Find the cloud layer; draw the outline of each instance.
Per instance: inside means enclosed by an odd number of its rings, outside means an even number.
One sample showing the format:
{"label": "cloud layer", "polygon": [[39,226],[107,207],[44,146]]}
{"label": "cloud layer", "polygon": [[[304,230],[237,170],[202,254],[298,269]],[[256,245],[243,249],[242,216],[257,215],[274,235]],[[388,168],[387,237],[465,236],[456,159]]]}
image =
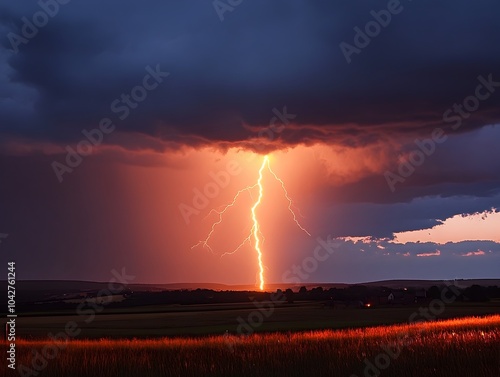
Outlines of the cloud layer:
{"label": "cloud layer", "polygon": [[[400,3],[403,11],[392,16],[391,22],[348,64],[339,46],[341,42],[354,44],[355,26],[362,28],[374,18],[369,12],[385,9],[384,5],[335,2],[316,4],[300,0],[268,2],[259,0],[240,5],[221,22],[210,2],[202,4],[153,1],[147,5],[131,2],[125,7],[117,0],[103,4],[97,1],[68,3],[26,44],[20,44],[18,54],[5,52],[0,55],[0,79],[7,89],[0,104],[1,131],[5,134],[48,140],[79,140],[83,128],[94,127],[101,118],[110,115],[110,102],[129,91],[143,78],[145,66],[158,64],[172,76],[119,126],[121,131],[134,132],[194,145],[222,142],[239,143],[252,135],[245,126],[267,127],[273,107],[287,106],[297,117],[293,125],[282,132],[276,147],[306,143],[322,142],[355,146],[406,134],[425,133],[442,123],[442,114],[455,103],[474,93],[479,75],[500,81],[500,54],[497,47],[500,28],[495,16],[500,7],[493,1],[478,2],[471,10],[467,1]],[[22,17],[30,18],[39,9],[38,5],[17,2],[2,6],[1,29],[4,47],[12,49],[7,33],[21,33]],[[464,123],[463,130],[498,122],[500,96],[492,96]]]}

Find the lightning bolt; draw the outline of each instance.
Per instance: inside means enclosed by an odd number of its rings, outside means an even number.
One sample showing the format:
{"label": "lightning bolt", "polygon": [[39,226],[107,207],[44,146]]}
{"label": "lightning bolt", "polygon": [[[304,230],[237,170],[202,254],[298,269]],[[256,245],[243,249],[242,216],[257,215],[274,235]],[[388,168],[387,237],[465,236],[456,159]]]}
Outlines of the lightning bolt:
{"label": "lightning bolt", "polygon": [[257,184],[259,188],[259,195],[257,200],[252,207],[251,211],[252,215],[253,224],[252,228],[252,232],[254,239],[254,247],[256,251],[258,256],[259,274],[260,285],[259,286],[260,290],[264,290],[264,269],[262,261],[262,252],[260,249],[260,242],[259,235],[260,227],[255,213],[257,208],[261,202],[263,195],[263,190],[262,181],[263,175],[262,173],[266,164],[269,166],[269,159],[267,155],[266,155],[261,166],[259,170],[259,175],[258,179]]}
{"label": "lightning bolt", "polygon": [[218,216],[218,220],[213,223],[207,237],[191,247],[191,249],[201,246],[213,252],[213,250],[209,244],[210,239],[215,231],[216,227],[222,223],[223,219],[223,215],[228,210],[235,205],[238,198],[244,192],[248,192],[251,196],[251,190],[258,187],[258,196],[251,209],[252,227],[249,234],[233,251],[223,253],[221,257],[235,253],[253,238],[253,242],[254,248],[257,254],[257,259],[259,271],[259,286],[260,290],[264,290],[265,280],[264,275],[263,254],[261,247],[263,240],[256,212],[263,199],[264,194],[263,177],[263,173],[266,168],[271,174],[280,184],[283,190],[284,195],[288,202],[288,209],[293,216],[293,220],[297,226],[309,236],[311,235],[299,222],[295,213],[292,208],[293,202],[287,191],[284,183],[271,168],[268,155],[266,155],[263,160],[258,172],[258,177],[257,182],[253,185],[245,187],[237,192],[230,203],[226,205],[220,210],[212,209],[207,216],[215,212]]}
{"label": "lightning bolt", "polygon": [[285,196],[289,203],[288,208],[291,213],[292,213],[293,219],[297,226],[308,235],[311,236],[311,234],[305,229],[304,229],[298,221],[296,216],[292,208],[293,203],[290,197],[289,196],[284,183],[274,172],[271,168],[268,159],[267,162],[268,169],[274,177],[281,185],[284,192]]}
{"label": "lightning bolt", "polygon": [[[246,191],[248,191],[257,186],[257,184],[252,185],[254,186],[249,186],[242,189],[238,191],[234,197],[232,202],[228,204],[220,211],[212,209],[206,217],[207,217],[214,212],[218,215],[219,219],[211,225],[211,229],[207,236],[205,240],[200,241],[196,244],[191,247],[191,249],[201,245],[207,248],[213,252],[213,251],[209,244],[210,239],[215,230],[215,227],[221,223],[223,219],[223,214],[231,207],[233,207],[240,194]],[[238,250],[246,241],[244,241],[235,251],[231,252],[231,254]]]}

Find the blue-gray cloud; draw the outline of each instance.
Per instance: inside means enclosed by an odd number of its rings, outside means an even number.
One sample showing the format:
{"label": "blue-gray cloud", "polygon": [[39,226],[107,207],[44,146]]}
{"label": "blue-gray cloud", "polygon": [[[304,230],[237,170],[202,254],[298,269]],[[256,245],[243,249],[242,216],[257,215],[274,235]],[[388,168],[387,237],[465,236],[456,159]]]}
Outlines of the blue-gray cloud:
{"label": "blue-gray cloud", "polygon": [[[427,130],[441,123],[442,113],[454,103],[473,93],[478,75],[491,75],[500,81],[500,55],[497,47],[500,35],[500,26],[495,17],[500,5],[493,1],[485,1],[472,5],[467,1],[422,2],[402,2],[404,8],[349,65],[338,45],[343,41],[354,43],[354,26],[362,27],[373,18],[369,11],[386,8],[385,3],[333,2],[313,3],[302,0],[268,2],[259,0],[242,4],[220,22],[211,2],[190,2],[152,1],[147,4],[114,0],[104,3],[96,1],[69,2],[26,44],[20,44],[18,54],[1,54],[2,82],[14,83],[26,93],[15,95],[17,106],[0,106],[1,128],[2,133],[54,140],[69,140],[80,137],[81,128],[92,126],[109,113],[109,102],[134,86],[142,78],[144,67],[158,63],[172,74],[167,85],[162,86],[121,125],[121,129],[154,135],[163,134],[183,142],[228,140],[236,142],[248,138],[248,132],[242,124],[268,125],[270,108],[286,105],[298,115],[297,123],[304,125],[332,126],[339,131],[329,142],[368,143],[374,139],[361,129],[345,128],[344,123],[357,124],[363,127],[386,126],[377,132],[411,133]],[[40,7],[35,3],[16,2],[2,5],[1,28],[4,48],[13,48],[6,35],[21,32],[23,16],[30,18]],[[492,96],[464,125],[463,130],[499,121],[500,96]],[[280,135],[285,143],[294,143],[325,138],[311,129],[287,131]]]}

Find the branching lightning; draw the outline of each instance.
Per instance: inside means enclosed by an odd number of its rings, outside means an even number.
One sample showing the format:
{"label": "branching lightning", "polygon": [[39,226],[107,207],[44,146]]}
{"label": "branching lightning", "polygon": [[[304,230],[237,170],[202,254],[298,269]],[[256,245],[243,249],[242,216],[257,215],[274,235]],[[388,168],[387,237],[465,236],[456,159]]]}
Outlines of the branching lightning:
{"label": "branching lightning", "polygon": [[218,220],[213,223],[207,237],[191,247],[193,248],[201,246],[213,252],[209,242],[217,226],[223,222],[223,214],[229,209],[234,206],[239,196],[246,191],[251,195],[251,190],[258,187],[258,196],[251,208],[252,227],[249,234],[233,251],[223,253],[221,257],[226,255],[233,254],[237,251],[253,238],[253,245],[257,254],[257,258],[259,271],[259,286],[260,290],[264,290],[265,280],[264,275],[263,254],[261,247],[264,239],[260,229],[260,225],[258,220],[256,211],[262,201],[264,195],[263,176],[263,172],[266,167],[271,174],[280,184],[283,190],[284,195],[288,202],[288,209],[293,216],[293,220],[300,229],[310,236],[310,233],[300,224],[292,207],[293,203],[289,196],[284,183],[271,168],[269,160],[269,156],[266,155],[263,160],[258,172],[258,177],[257,181],[254,185],[248,186],[238,191],[231,202],[219,210],[212,209],[208,214],[215,213],[218,215]]}
{"label": "branching lightning", "polygon": [[267,159],[267,165],[269,170],[274,177],[281,185],[284,192],[285,196],[289,203],[288,208],[291,213],[292,213],[294,222],[295,222],[298,227],[308,235],[311,236],[311,234],[305,229],[301,226],[296,217],[296,215],[292,209],[293,202],[289,196],[284,184],[284,183],[274,172],[271,168],[269,164],[269,161]]}

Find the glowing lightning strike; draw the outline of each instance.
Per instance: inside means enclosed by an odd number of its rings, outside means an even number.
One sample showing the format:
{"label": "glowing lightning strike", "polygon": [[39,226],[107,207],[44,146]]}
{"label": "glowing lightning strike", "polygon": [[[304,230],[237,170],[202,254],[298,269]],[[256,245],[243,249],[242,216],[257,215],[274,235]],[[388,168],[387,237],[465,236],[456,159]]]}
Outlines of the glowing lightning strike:
{"label": "glowing lightning strike", "polygon": [[[211,230],[205,240],[199,242],[191,247],[192,249],[200,245],[207,248],[213,252],[212,249],[208,243],[211,237],[215,230],[214,228],[222,222],[222,216],[228,208],[232,207],[235,203],[240,194],[245,191],[249,191],[257,185],[256,183],[255,185],[247,187],[238,191],[234,197],[232,202],[225,206],[222,211],[217,211],[212,209],[207,216],[214,212],[219,215],[219,220],[212,224]],[[233,253],[239,249],[246,241],[244,241]]]}
{"label": "glowing lightning strike", "polygon": [[257,183],[259,187],[259,195],[257,200],[251,209],[252,215],[253,224],[252,231],[255,243],[254,246],[258,256],[259,274],[260,285],[259,286],[260,290],[264,289],[264,271],[262,260],[262,253],[260,249],[260,242],[259,235],[260,227],[255,213],[256,209],[259,205],[262,199],[263,195],[262,176],[263,178],[262,172],[265,166],[269,166],[269,160],[267,155],[266,155],[261,166],[259,170],[259,177]]}
{"label": "glowing lightning strike", "polygon": [[269,161],[267,159],[267,165],[269,170],[277,181],[279,181],[285,194],[285,196],[289,203],[288,208],[291,213],[292,213],[294,222],[295,222],[298,227],[308,235],[311,236],[311,235],[307,230],[302,227],[298,221],[294,212],[291,208],[293,204],[291,198],[290,198],[286,189],[284,183],[274,172],[271,168],[269,164]]}
{"label": "glowing lightning strike", "polygon": [[253,236],[254,242],[254,248],[257,253],[259,270],[259,286],[260,290],[264,290],[264,268],[262,258],[263,255],[260,246],[261,246],[263,237],[260,231],[260,227],[256,213],[257,208],[261,203],[264,193],[264,189],[262,184],[263,172],[266,167],[276,180],[281,184],[285,197],[288,201],[288,209],[291,213],[294,221],[298,227],[308,235],[311,236],[309,232],[300,224],[292,208],[293,202],[289,196],[284,183],[274,172],[270,167],[269,156],[266,155],[259,169],[259,174],[257,182],[253,186],[248,186],[238,191],[234,197],[231,203],[227,204],[223,209],[219,211],[213,209],[209,212],[209,216],[213,212],[217,213],[219,217],[217,221],[213,223],[210,231],[206,238],[191,247],[192,249],[200,245],[207,248],[213,252],[213,251],[209,244],[209,241],[215,230],[216,226],[220,224],[223,220],[222,216],[228,209],[234,206],[240,194],[246,191],[250,192],[253,188],[258,187],[259,191],[258,197],[251,209],[251,215],[253,223],[250,233],[232,252],[226,252],[220,257],[237,252],[245,243],[250,241]]}

